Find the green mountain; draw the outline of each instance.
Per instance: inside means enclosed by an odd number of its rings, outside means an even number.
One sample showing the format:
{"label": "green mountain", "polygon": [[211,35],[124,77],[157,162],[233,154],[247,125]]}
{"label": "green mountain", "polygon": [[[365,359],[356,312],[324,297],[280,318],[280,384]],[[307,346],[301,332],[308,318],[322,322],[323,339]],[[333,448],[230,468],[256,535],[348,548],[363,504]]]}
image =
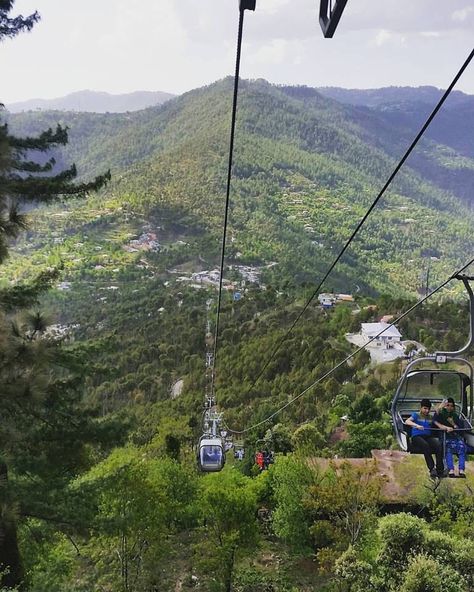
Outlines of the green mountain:
{"label": "green mountain", "polygon": [[[101,354],[94,361],[89,391],[107,407],[131,399],[168,400],[170,385],[184,374],[190,378],[184,390],[191,398],[182,409],[199,409],[202,388],[202,363],[204,352],[205,301],[216,287],[191,274],[215,268],[219,262],[227,166],[232,82],[228,79],[180,96],[159,107],[125,115],[45,112],[14,115],[9,119],[12,131],[25,136],[59,122],[70,126],[70,145],[56,156],[59,167],[74,160],[84,178],[112,168],[113,181],[101,195],[42,208],[27,236],[19,239],[9,263],[1,267],[3,282],[22,281],[46,267],[63,265],[62,282],[45,301],[63,330]],[[239,408],[238,381],[255,379],[273,347],[352,232],[413,137],[413,130],[393,125],[381,111],[341,104],[309,88],[273,86],[263,81],[241,82],[226,253],[225,279],[246,297],[237,305],[226,295],[222,345],[229,354],[226,400]],[[472,175],[474,161],[446,146],[424,139],[322,289],[369,296],[384,292],[407,298],[425,286],[428,267],[432,287],[464,263],[473,247],[471,206],[461,197],[464,186],[460,181],[452,193],[440,188],[435,179],[456,170]],[[281,368],[297,368],[296,384],[304,384],[314,362],[295,346],[270,366],[262,397],[282,391],[274,381]],[[249,332],[249,342],[234,361],[235,346],[243,336],[235,326],[236,321]],[[315,343],[330,336],[326,329],[320,334],[318,312],[314,309]],[[335,333],[352,328],[351,318],[342,317]],[[308,330],[307,320],[299,335],[303,343]],[[260,315],[258,331],[254,315]]]}
{"label": "green mountain", "polygon": [[[407,87],[394,87],[366,90],[331,88],[332,87],[321,88],[317,91],[342,103],[368,108],[370,113],[374,115],[379,112],[394,126],[418,129],[427,118],[445,91],[429,86],[415,88]],[[474,125],[474,97],[459,91],[453,91],[429,128],[426,132],[426,137],[438,143],[452,148],[462,156],[474,157],[474,149],[471,136],[467,131]]]}
{"label": "green mountain", "polygon": [[[233,170],[228,261],[264,265],[278,263],[265,274],[271,283],[315,283],[343,245],[413,137],[413,130],[394,121],[384,110],[344,105],[323,96],[316,90],[303,87],[275,87],[263,81],[241,83]],[[188,93],[161,106],[130,114],[32,113],[10,116],[11,129],[20,134],[40,130],[58,121],[71,127],[71,145],[57,157],[59,166],[73,159],[84,177],[111,167],[114,181],[103,197],[93,202],[95,208],[112,198],[114,212],[106,211],[116,220],[125,216],[114,206],[131,204],[145,219],[154,216],[158,222],[163,212],[179,229],[180,238],[207,260],[217,254],[223,216],[228,142],[231,80],[225,80]],[[461,263],[472,245],[470,193],[474,172],[474,160],[451,147],[448,137],[445,144],[424,138],[338,267],[333,283],[337,288],[352,291],[358,286],[368,290],[391,291],[404,287],[413,294],[418,287],[422,259],[427,255],[437,256],[432,271],[434,280]],[[82,211],[87,225],[90,203],[74,206],[75,229],[79,235]],[[472,145],[472,139],[466,131],[462,141]],[[203,239],[210,252],[203,250]]]}

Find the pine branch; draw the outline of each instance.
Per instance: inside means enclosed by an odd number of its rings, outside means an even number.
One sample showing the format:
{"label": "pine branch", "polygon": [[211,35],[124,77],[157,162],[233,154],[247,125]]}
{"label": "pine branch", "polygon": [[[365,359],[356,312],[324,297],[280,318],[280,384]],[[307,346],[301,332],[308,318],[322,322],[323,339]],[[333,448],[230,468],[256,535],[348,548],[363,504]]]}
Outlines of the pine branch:
{"label": "pine branch", "polygon": [[68,141],[68,127],[62,127],[59,123],[54,131],[50,128],[42,133],[37,137],[18,138],[14,136],[9,135],[7,130],[7,137],[10,147],[23,154],[26,150],[37,150],[43,152],[49,150],[56,145],[66,145]]}
{"label": "pine branch", "polygon": [[[48,203],[59,197],[68,195],[83,196],[89,192],[98,190],[106,184],[111,178],[110,171],[97,177],[93,181],[86,183],[74,184],[70,182],[77,176],[77,170],[74,164],[70,168],[52,177],[39,178],[32,176],[24,178],[11,178],[4,181],[5,191],[8,195],[27,201],[37,201]],[[3,182],[0,176],[0,184]]]}
{"label": "pine branch", "polygon": [[29,161],[17,162],[12,163],[11,169],[26,172],[37,173],[41,173],[50,172],[53,168],[56,163],[54,156],[46,162],[46,163],[42,165],[33,161]]}
{"label": "pine branch", "polygon": [[60,269],[56,268],[45,271],[36,277],[31,283],[27,284],[17,285],[10,288],[0,289],[0,308],[7,312],[37,304],[39,296],[51,288],[54,283],[59,277],[60,273]]}
{"label": "pine branch", "polygon": [[14,4],[14,0],[0,0],[0,41],[4,38],[12,38],[22,32],[30,31],[36,22],[37,23],[40,19],[40,14],[36,11],[32,14],[26,17],[20,15],[13,18],[9,18],[8,15]]}

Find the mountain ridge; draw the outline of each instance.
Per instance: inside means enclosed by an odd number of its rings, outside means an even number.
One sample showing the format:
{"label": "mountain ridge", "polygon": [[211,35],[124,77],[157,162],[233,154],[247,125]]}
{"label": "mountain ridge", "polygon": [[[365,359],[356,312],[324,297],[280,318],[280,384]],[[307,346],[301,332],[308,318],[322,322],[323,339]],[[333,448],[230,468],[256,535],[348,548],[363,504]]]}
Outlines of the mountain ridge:
{"label": "mountain ridge", "polygon": [[129,93],[114,94],[102,91],[80,90],[54,99],[43,99],[37,98],[19,102],[7,103],[6,108],[12,113],[35,110],[51,110],[102,113],[120,113],[140,110],[164,103],[177,95],[161,91],[136,91]]}

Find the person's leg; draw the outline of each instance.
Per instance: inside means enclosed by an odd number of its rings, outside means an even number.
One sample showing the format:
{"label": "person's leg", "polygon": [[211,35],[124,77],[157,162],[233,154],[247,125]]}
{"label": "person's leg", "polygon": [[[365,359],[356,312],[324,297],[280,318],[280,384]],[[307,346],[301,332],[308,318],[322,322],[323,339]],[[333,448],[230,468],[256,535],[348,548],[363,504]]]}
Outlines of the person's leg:
{"label": "person's leg", "polygon": [[431,453],[431,448],[429,442],[422,436],[416,436],[412,438],[412,447],[414,452],[422,453],[424,456],[426,464],[429,470],[433,470],[435,465]]}
{"label": "person's leg", "polygon": [[450,475],[454,475],[454,465],[452,440],[447,440],[446,442],[446,446],[445,457],[448,470]]}
{"label": "person's leg", "polygon": [[466,445],[464,440],[460,439],[456,440],[456,445],[458,457],[459,467],[459,474],[464,473],[465,469],[466,449]]}
{"label": "person's leg", "polygon": [[438,438],[431,435],[427,440],[432,453],[434,453],[436,457],[436,468],[439,474],[442,474],[444,471],[444,465],[443,448],[442,444]]}

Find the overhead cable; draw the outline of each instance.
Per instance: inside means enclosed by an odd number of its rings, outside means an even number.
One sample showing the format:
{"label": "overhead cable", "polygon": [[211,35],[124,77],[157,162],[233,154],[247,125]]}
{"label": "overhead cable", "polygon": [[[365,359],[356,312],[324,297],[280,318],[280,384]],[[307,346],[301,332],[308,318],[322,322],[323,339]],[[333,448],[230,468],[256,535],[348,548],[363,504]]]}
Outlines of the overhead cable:
{"label": "overhead cable", "polygon": [[241,51],[243,30],[244,13],[246,9],[254,10],[255,2],[241,1],[239,7],[239,19],[237,45],[235,73],[234,78],[234,86],[230,137],[229,154],[227,172],[226,197],[225,203],[220,266],[218,296],[216,318],[214,337],[214,346],[212,380],[211,390],[213,395],[215,391],[215,370],[217,358],[219,331],[219,326],[221,307],[224,269],[226,241],[230,200],[230,188],[233,158],[234,142],[238,93]]}

